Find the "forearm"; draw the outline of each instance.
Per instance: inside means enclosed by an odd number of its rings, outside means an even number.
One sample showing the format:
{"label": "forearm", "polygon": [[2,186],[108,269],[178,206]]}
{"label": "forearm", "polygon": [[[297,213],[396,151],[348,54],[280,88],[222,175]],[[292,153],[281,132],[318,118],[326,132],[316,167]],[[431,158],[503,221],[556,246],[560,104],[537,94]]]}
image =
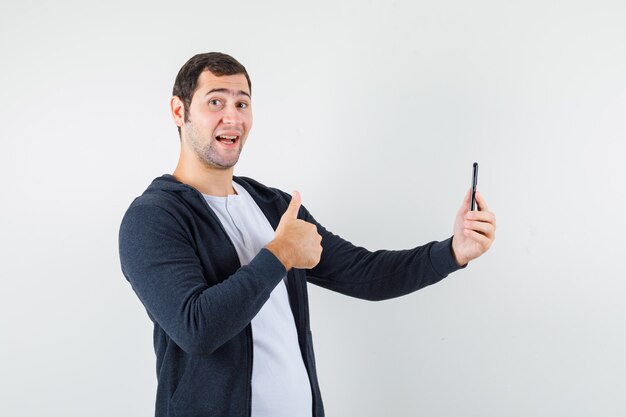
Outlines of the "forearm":
{"label": "forearm", "polygon": [[357,246],[328,231],[322,226],[304,209],[305,220],[316,224],[321,235],[323,248],[322,257],[319,264],[307,273],[310,282],[347,295],[370,300],[383,300],[404,295],[437,282],[459,268],[453,257],[450,238],[440,242],[431,242],[409,250],[381,250],[373,252]]}
{"label": "forearm", "polygon": [[[135,213],[136,217],[141,214],[141,222],[123,222],[120,232],[120,257],[124,274],[151,316],[183,350],[196,354],[209,354],[243,330],[259,311],[286,272],[281,262],[268,249],[262,249],[250,263],[234,271],[228,277],[217,277],[205,276],[208,272],[204,270],[193,247],[179,234],[173,233],[168,226],[151,222],[155,216],[149,216],[144,213]],[[219,282],[213,286],[208,282]]]}

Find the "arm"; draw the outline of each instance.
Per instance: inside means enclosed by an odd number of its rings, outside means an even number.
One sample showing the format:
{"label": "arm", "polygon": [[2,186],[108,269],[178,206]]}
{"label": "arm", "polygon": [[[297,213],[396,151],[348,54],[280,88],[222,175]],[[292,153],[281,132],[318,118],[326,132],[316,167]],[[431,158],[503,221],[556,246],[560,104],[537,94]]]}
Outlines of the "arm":
{"label": "arm", "polygon": [[381,300],[404,295],[440,281],[450,273],[466,266],[468,262],[484,254],[490,247],[495,237],[496,222],[494,213],[489,211],[486,202],[480,193],[475,194],[480,211],[469,211],[470,195],[468,191],[455,219],[454,236],[441,242],[433,242],[408,250],[392,251],[382,250],[371,252],[362,247],[358,247],[328,231],[315,220],[311,214],[303,207],[301,213],[303,219],[316,225],[321,236],[323,250],[320,262],[308,272],[308,280],[315,284],[347,295],[370,300]]}
{"label": "arm", "polygon": [[315,267],[307,271],[307,277],[310,282],[328,289],[359,298],[370,300],[380,300],[392,298],[407,294],[437,282],[461,267],[454,261],[450,238],[441,242],[433,242],[408,250],[380,250],[373,252],[357,246],[330,232],[320,225],[303,206],[300,212],[302,219],[315,225],[322,238],[323,249],[320,261]]}
{"label": "arm", "polygon": [[184,350],[193,354],[210,354],[245,328],[267,300],[274,288],[286,273],[284,266],[269,250],[263,248],[252,261],[218,284],[209,287],[199,257],[183,229],[172,215],[162,208],[151,205],[133,205],[127,212],[121,224],[119,239],[120,258],[123,272],[153,320]]}

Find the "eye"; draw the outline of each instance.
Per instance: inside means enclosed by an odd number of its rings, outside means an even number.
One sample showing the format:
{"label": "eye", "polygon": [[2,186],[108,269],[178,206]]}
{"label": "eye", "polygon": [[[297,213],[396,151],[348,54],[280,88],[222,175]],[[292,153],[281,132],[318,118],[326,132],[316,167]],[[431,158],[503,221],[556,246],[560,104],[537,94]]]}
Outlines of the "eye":
{"label": "eye", "polygon": [[242,109],[245,109],[249,107],[249,104],[245,102],[240,102],[239,104],[238,102],[238,107]]}
{"label": "eye", "polygon": [[217,99],[212,99],[208,101],[209,106],[214,107],[222,107],[222,103],[221,100]]}

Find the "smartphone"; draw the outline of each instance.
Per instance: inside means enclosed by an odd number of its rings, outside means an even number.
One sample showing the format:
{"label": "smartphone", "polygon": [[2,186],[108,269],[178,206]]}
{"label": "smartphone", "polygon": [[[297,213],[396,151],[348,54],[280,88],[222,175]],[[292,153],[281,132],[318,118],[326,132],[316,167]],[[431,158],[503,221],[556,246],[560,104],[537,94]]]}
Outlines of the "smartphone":
{"label": "smartphone", "polygon": [[476,209],[476,199],[475,197],[477,185],[478,169],[478,163],[474,161],[473,166],[472,182],[471,203],[471,211],[475,211]]}

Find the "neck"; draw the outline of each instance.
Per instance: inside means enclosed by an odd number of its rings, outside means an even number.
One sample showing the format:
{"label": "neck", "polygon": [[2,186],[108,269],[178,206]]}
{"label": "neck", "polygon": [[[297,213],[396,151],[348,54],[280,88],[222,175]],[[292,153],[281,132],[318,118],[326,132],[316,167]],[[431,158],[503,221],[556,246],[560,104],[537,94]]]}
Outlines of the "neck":
{"label": "neck", "polygon": [[232,186],[232,180],[234,167],[224,169],[209,167],[203,164],[196,159],[184,158],[182,153],[173,175],[177,180],[194,188],[203,194],[217,196],[224,196],[237,194]]}

